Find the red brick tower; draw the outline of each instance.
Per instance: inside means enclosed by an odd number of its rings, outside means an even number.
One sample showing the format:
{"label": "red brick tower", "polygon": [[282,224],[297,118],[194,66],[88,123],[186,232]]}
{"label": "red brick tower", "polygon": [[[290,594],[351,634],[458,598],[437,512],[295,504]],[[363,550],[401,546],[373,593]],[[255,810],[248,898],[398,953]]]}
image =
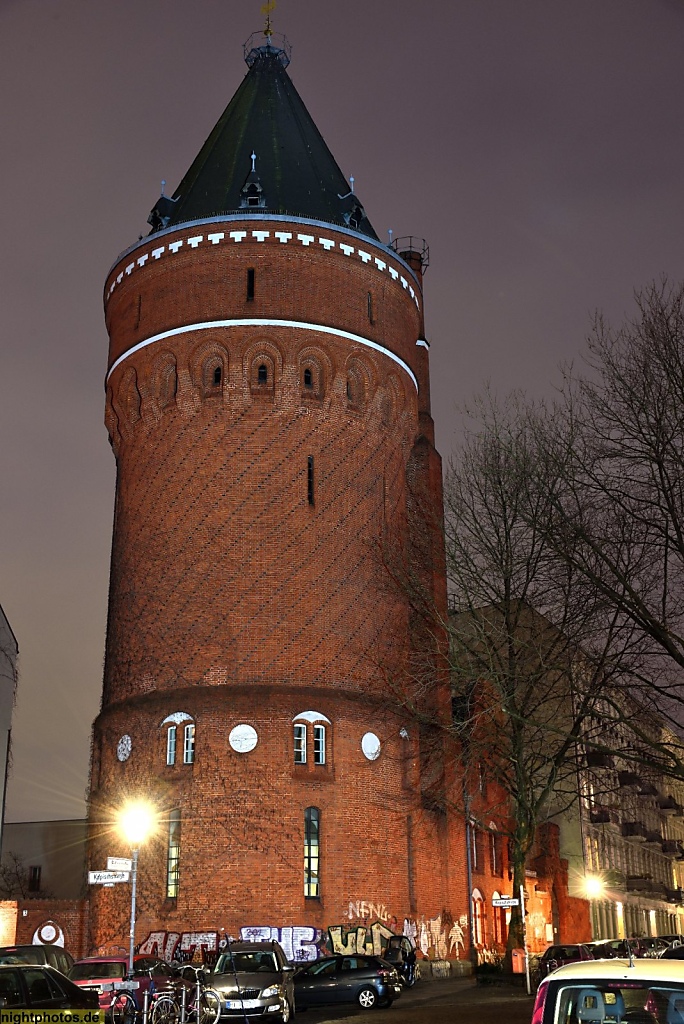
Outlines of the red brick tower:
{"label": "red brick tower", "polygon": [[[421,741],[416,726],[392,701],[395,689],[406,685],[411,654],[409,598],[388,572],[387,553],[414,549],[409,508],[416,490],[441,509],[439,460],[433,446],[422,294],[423,250],[410,241],[392,249],[381,243],[285,72],[288,50],[268,38],[245,49],[249,72],[172,198],[162,195],[151,214],[152,232],[117,259],[105,283],[106,320],[110,338],[105,419],[118,466],[103,702],[94,730],[91,788],[92,868],[127,850],[112,836],[100,839],[101,824],[125,798],[145,792],[163,811],[160,834],[141,854],[137,938],[149,952],[213,944],[215,933],[277,935],[294,956],[313,957],[317,944],[378,945],[387,931],[411,930],[450,908],[446,814],[420,790]],[[109,944],[125,932],[128,886],[92,892],[92,945]],[[446,602],[439,548],[433,542],[425,577],[440,610]]]}

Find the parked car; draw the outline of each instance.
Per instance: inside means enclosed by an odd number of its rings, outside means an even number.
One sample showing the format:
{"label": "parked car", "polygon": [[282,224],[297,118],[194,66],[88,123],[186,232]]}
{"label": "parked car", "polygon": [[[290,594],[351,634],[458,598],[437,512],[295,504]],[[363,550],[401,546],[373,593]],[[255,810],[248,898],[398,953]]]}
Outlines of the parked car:
{"label": "parked car", "polygon": [[568,964],[593,959],[593,953],[587,944],[556,944],[548,947],[539,959],[539,970],[542,978],[559,967]]}
{"label": "parked car", "polygon": [[355,955],[351,956],[335,955],[314,961],[296,972],[294,979],[295,1005],[297,1010],[313,1006],[355,1002],[363,1009],[370,1009],[377,1006],[388,1007],[401,993],[402,989],[397,970],[389,963],[380,957]]}
{"label": "parked car", "polygon": [[98,1000],[96,992],[82,990],[75,985],[63,974],[52,966],[43,964],[27,964],[17,963],[0,965],[0,1008],[18,1007],[25,1009],[98,1009]]}
{"label": "parked car", "polygon": [[650,937],[630,937],[622,939],[616,939],[596,940],[587,944],[592,952],[595,959],[626,958],[630,956],[638,958],[657,958],[668,946],[667,940],[663,937],[652,936]]}
{"label": "parked car", "polygon": [[[165,962],[153,957],[142,955],[135,955],[133,977],[138,984],[136,988],[131,987],[123,990],[110,990],[105,987],[116,981],[121,981],[128,976],[129,961],[125,955],[87,958],[76,961],[68,972],[68,977],[77,987],[95,989],[98,993],[100,1009],[110,1016],[112,1009],[124,1000],[126,993],[132,998],[137,1009],[142,1009],[144,1001],[144,991],[157,992],[177,989],[179,982],[178,972]],[[122,1013],[122,1017],[127,1017],[127,1013]]]}
{"label": "parked car", "polygon": [[681,960],[684,961],[684,944],[678,941],[672,943],[664,950],[660,954],[661,959]]}
{"label": "parked car", "polygon": [[49,944],[35,944],[33,945],[19,945],[0,947],[0,964],[9,963],[20,963],[49,964],[66,975],[74,962],[74,957],[60,946]]}
{"label": "parked car", "polygon": [[295,968],[289,964],[279,942],[232,942],[218,958],[209,978],[211,987],[217,991],[221,998],[221,1017],[233,1017],[241,1022],[266,1019],[286,1024],[293,1017],[295,1009],[295,994],[293,980]]}
{"label": "parked car", "polygon": [[417,979],[416,963],[417,957],[415,949],[410,941],[406,936],[395,935],[390,937],[382,957],[396,969],[403,987],[412,987]]}
{"label": "parked car", "polygon": [[578,962],[560,968],[542,980],[537,992],[531,1024],[554,1024],[573,1021],[577,1024],[680,1024],[684,1018],[684,963],[659,959],[610,959]]}

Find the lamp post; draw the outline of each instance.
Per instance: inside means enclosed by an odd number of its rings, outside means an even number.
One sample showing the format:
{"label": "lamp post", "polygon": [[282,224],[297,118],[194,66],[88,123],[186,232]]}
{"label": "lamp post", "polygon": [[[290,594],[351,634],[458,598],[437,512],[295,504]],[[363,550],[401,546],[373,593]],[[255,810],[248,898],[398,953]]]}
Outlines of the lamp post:
{"label": "lamp post", "polygon": [[156,813],[152,806],[142,801],[127,803],[121,810],[118,817],[120,831],[132,849],[131,906],[129,941],[129,973],[133,974],[134,954],[134,941],[136,914],[137,880],[137,869],[140,846],[147,840],[154,831],[156,823]]}

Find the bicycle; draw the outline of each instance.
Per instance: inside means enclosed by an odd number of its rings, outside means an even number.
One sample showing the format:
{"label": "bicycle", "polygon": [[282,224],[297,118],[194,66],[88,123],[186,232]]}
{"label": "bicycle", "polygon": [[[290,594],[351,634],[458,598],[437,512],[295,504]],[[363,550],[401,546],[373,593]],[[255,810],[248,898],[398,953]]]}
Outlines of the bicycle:
{"label": "bicycle", "polygon": [[205,983],[203,969],[189,966],[183,969],[183,976],[192,971],[194,975],[193,995],[188,1003],[188,990],[184,985],[180,992],[180,1005],[178,993],[162,993],[155,1000],[151,1010],[151,1024],[218,1024],[221,1011],[221,998],[218,992]]}

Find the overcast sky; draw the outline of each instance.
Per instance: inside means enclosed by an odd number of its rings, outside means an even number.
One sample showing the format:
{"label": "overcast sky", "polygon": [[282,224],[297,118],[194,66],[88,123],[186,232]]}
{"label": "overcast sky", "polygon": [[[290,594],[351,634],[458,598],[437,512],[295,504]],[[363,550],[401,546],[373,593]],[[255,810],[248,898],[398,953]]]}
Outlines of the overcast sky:
{"label": "overcast sky", "polygon": [[[579,359],[592,312],[599,307],[616,323],[631,311],[633,289],[665,274],[680,281],[684,258],[684,0],[279,0],[273,25],[292,42],[291,77],[346,176],[350,175],[377,233],[426,237],[431,251],[425,298],[438,448],[447,458],[459,427],[457,409],[488,381],[500,393],[517,386],[537,395],[551,394],[562,361]],[[8,821],[83,816],[91,722],[99,711],[115,469],[103,422],[107,341],[102,312],[103,279],[119,253],[147,230],[146,219],[165,177],[173,191],[245,74],[241,43],[264,23],[257,0],[0,0],[0,601],[20,643],[20,682],[13,732],[13,766],[8,795]]]}

